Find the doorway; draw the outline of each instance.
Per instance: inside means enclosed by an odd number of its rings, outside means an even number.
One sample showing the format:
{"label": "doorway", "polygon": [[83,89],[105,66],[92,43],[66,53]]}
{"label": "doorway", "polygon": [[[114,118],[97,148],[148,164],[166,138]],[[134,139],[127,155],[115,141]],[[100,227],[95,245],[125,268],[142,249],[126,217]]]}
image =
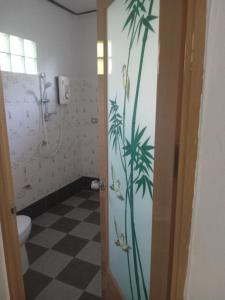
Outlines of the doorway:
{"label": "doorway", "polygon": [[[12,1],[9,5],[1,4],[0,40],[1,73],[3,88],[1,98],[1,134],[4,130],[5,142],[1,144],[1,155],[7,155],[7,159],[1,157],[4,162],[1,166],[1,189],[1,203],[2,207],[1,218],[8,275],[12,273],[18,279],[9,279],[9,290],[14,292],[15,299],[24,299],[22,280],[23,279],[27,299],[46,298],[60,298],[64,293],[69,300],[92,296],[97,299],[101,297],[100,276],[101,254],[99,204],[98,192],[91,192],[91,181],[99,179],[98,111],[96,56],[97,31],[96,26],[97,15],[95,2],[89,6],[81,4],[77,7],[78,1],[73,1],[73,12],[79,12],[79,16],[48,1]],[[28,257],[28,265],[25,258],[25,249]],[[79,275],[82,268],[83,277]]]}
{"label": "doorway", "polygon": [[[151,280],[147,281],[147,294],[151,295],[151,299],[182,299],[183,287],[184,285],[191,214],[190,204],[192,200],[192,194],[194,186],[194,175],[197,144],[192,144],[192,139],[197,137],[199,108],[202,78],[202,66],[204,47],[205,6],[203,2],[196,4],[195,1],[183,2],[177,1],[172,10],[169,4],[160,2],[160,41],[161,49],[159,63],[156,128],[154,190],[154,196],[152,220],[153,227],[147,230],[152,233],[151,262]],[[101,158],[100,162],[101,176],[101,221],[103,246],[102,261],[102,283],[103,299],[126,299],[123,284],[112,271],[109,263],[111,252],[109,245],[109,240],[108,203],[108,187],[112,186],[108,180],[110,178],[109,173],[107,143],[108,132],[106,99],[108,99],[107,88],[107,50],[107,11],[113,1],[98,1],[98,40],[103,43],[104,54],[99,56],[101,64],[104,60],[104,74],[99,76],[100,124],[101,130],[100,137]],[[122,233],[114,221],[115,237],[115,246],[122,249],[126,253],[130,245],[124,242],[126,237],[122,238]],[[14,228],[10,236],[15,238],[15,219],[9,218],[3,222],[3,230],[6,247],[11,244],[6,234],[7,228]],[[20,281],[16,287],[10,279],[12,299],[18,299],[13,297],[13,292],[20,290],[22,300],[23,294]],[[188,117],[188,113],[194,106],[195,110],[195,128],[190,131],[192,123]],[[2,206],[2,211],[8,212],[12,205],[12,193],[8,199],[8,208]],[[12,264],[12,253],[7,258],[9,280],[11,277],[10,260]],[[185,166],[184,162],[187,158],[192,163],[189,171]],[[187,203],[190,214],[184,214],[184,208]],[[21,273],[19,263],[16,274],[18,279]],[[185,68],[184,61],[185,45],[189,46],[186,53]],[[182,191],[189,186],[189,193],[184,195]],[[192,81],[197,82],[197,89],[190,85]],[[195,43],[193,46],[193,32],[197,38]],[[188,142],[192,151],[186,152]],[[126,88],[128,81],[126,75],[124,83]],[[193,96],[194,102],[190,100],[190,91]],[[168,152],[164,149],[165,141],[168,148]],[[187,171],[191,172],[187,182]],[[10,169],[8,164],[2,170]],[[7,148],[3,159],[7,158]],[[7,186],[8,191],[12,190],[11,186]],[[180,228],[181,218],[184,225]],[[18,256],[13,259],[18,263]],[[197,31],[197,24],[201,26]],[[194,66],[198,65],[197,72]],[[140,299],[143,295],[137,294]],[[164,185],[162,190],[162,177]],[[119,191],[114,189],[117,195]],[[6,136],[3,137],[6,142]],[[111,177],[113,173],[111,168]]]}

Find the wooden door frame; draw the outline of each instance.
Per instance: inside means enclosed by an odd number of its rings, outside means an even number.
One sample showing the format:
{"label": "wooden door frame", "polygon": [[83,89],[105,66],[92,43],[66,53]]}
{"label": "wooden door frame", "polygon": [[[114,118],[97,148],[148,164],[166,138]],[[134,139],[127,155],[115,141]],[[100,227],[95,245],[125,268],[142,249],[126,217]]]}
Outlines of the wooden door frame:
{"label": "wooden door frame", "polygon": [[[153,222],[153,245],[158,245],[152,253],[151,275],[153,279],[150,284],[150,300],[183,300],[184,284],[185,284],[192,215],[192,205],[195,182],[195,175],[198,141],[199,117],[203,77],[204,52],[205,42],[206,18],[206,0],[183,0],[167,1],[161,0],[161,9],[164,2],[165,7],[160,12],[173,14],[178,8],[182,18],[180,34],[177,41],[173,41],[171,46],[168,36],[166,39],[167,45],[171,51],[180,51],[178,60],[176,60],[174,52],[172,52],[171,63],[175,62],[175,66],[179,75],[176,82],[164,83],[158,85],[157,110],[165,97],[167,87],[170,93],[170,98],[175,97],[177,104],[174,108],[176,109],[176,116],[173,120],[176,124],[173,143],[172,160],[173,184],[169,201],[170,209],[165,213],[168,219],[166,223],[167,229],[159,222]],[[107,292],[111,287],[111,292],[116,283],[107,267],[109,259],[108,238],[108,226],[107,179],[108,175],[107,162],[107,111],[107,8],[114,0],[97,0],[98,8],[98,41],[104,41],[104,57],[105,71],[103,76],[98,76],[99,88],[101,139],[100,146],[101,159],[100,172],[105,185],[105,190],[101,192],[101,222],[103,247],[102,260],[103,299],[113,299]],[[163,116],[157,116],[156,133],[156,182],[158,179],[157,168],[160,164],[161,157],[157,154],[160,148],[160,141],[157,137],[161,131],[160,120]],[[154,199],[159,201],[153,204],[153,215],[157,213],[157,209],[165,204],[161,204],[160,194],[157,190],[157,181]],[[167,30],[166,26],[171,26],[161,17],[160,21],[161,35],[163,35],[162,30]],[[162,74],[158,73],[162,83],[164,73],[168,72],[172,64],[162,68]],[[114,299],[125,299],[117,285],[116,288],[119,292]],[[166,18],[172,22],[175,29],[178,24],[174,20]],[[158,217],[163,219],[165,215],[163,211]],[[166,247],[167,251],[160,251],[160,247]],[[179,50],[175,48],[176,42],[179,44]],[[162,52],[166,50],[161,48],[161,57],[163,62]],[[171,6],[166,10],[166,3]],[[156,283],[161,281],[161,285]]]}
{"label": "wooden door frame", "polygon": [[[104,183],[105,188],[101,191],[100,196],[101,225],[102,254],[102,298],[105,300],[123,300],[124,298],[123,294],[112,274],[108,268],[109,257],[108,236],[108,204],[107,200],[108,188],[108,170],[106,162],[108,161],[108,140],[107,138],[108,134],[107,109],[107,105],[105,99],[107,99],[107,76],[103,75],[98,77],[99,103],[99,115],[101,132],[100,147],[100,173]],[[98,41],[104,41],[104,74],[108,74],[107,65],[107,42],[106,44],[107,28],[106,26],[107,22],[106,11],[108,7],[114,0],[97,0],[97,27]]]}
{"label": "wooden door frame", "polygon": [[177,193],[174,214],[175,222],[173,230],[174,236],[171,261],[172,259],[170,294],[171,299],[179,300],[183,298],[187,270],[192,216],[192,211],[195,183],[195,175],[197,158],[199,125],[204,72],[204,65],[206,30],[207,4],[206,0],[189,0],[187,8],[186,38],[185,43],[185,56],[183,72],[182,99],[180,115],[181,115],[180,128],[180,149],[179,160],[178,181],[176,193]]}
{"label": "wooden door frame", "polygon": [[2,81],[1,72],[0,73],[0,220],[2,231],[3,245],[5,257],[7,275],[10,298],[10,300],[25,300],[25,296],[23,282],[21,262],[19,241],[15,214],[11,214],[11,209],[15,206],[14,201],[13,183],[12,176],[9,151],[8,136],[7,132],[5,110]]}

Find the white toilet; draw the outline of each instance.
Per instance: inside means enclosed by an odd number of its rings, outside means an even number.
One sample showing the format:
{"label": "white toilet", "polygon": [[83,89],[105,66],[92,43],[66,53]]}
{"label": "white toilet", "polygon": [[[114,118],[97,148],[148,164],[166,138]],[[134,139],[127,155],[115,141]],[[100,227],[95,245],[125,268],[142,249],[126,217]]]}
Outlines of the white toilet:
{"label": "white toilet", "polygon": [[27,253],[25,246],[25,242],[26,242],[31,232],[32,223],[31,222],[31,218],[27,216],[22,215],[18,215],[17,218],[17,225],[19,237],[20,247],[21,256],[22,266],[22,270],[24,275],[28,269],[29,265]]}

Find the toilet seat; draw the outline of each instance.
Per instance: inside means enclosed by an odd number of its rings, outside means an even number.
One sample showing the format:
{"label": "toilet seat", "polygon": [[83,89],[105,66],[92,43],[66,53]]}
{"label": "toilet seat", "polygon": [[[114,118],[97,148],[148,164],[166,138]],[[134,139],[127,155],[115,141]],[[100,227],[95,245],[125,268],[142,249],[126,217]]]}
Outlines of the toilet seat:
{"label": "toilet seat", "polygon": [[31,230],[31,218],[27,216],[22,215],[18,215],[17,218],[17,225],[19,237],[20,244],[24,243],[27,239],[30,234]]}

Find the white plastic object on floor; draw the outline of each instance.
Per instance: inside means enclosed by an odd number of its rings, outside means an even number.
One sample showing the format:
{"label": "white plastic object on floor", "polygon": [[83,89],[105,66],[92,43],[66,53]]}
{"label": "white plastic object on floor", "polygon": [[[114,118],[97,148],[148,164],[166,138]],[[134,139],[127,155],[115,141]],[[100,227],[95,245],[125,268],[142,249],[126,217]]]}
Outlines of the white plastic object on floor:
{"label": "white plastic object on floor", "polygon": [[25,274],[29,267],[29,265],[27,253],[25,246],[25,243],[30,235],[32,226],[31,219],[30,217],[22,215],[18,215],[17,218],[17,226],[19,238],[20,246],[21,260],[22,264],[22,268],[23,274]]}
{"label": "white plastic object on floor", "polygon": [[100,184],[99,180],[93,180],[91,183],[91,189],[97,191],[100,189]]}

